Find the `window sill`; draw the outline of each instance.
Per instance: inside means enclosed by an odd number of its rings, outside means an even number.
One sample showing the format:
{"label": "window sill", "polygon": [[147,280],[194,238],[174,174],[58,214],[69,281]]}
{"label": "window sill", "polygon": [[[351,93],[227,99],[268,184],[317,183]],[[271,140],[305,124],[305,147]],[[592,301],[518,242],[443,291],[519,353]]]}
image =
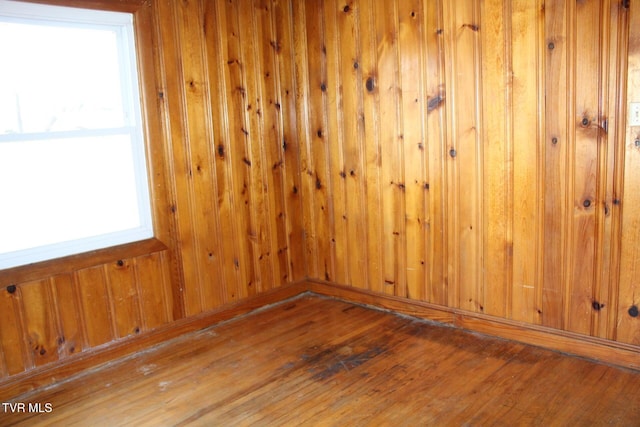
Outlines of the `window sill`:
{"label": "window sill", "polygon": [[38,280],[56,275],[68,273],[86,268],[117,261],[121,259],[125,259],[153,253],[168,249],[166,245],[157,239],[154,238],[145,240],[69,256],[22,266],[0,270],[0,287],[4,288],[10,285],[22,283],[34,280]]}

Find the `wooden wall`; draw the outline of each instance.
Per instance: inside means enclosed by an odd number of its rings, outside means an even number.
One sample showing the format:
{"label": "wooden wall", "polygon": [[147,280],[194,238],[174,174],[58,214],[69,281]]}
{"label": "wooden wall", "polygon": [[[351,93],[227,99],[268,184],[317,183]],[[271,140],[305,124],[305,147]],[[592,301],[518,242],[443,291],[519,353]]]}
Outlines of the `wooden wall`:
{"label": "wooden wall", "polygon": [[287,3],[272,6],[270,2],[224,1],[157,1],[155,28],[159,51],[160,78],[158,83],[170,162],[167,167],[173,180],[171,189],[184,284],[184,307],[187,316],[216,308],[223,304],[243,299],[306,276],[303,253],[295,248],[301,247],[302,233],[298,212],[301,206],[298,149],[293,81],[291,20]]}
{"label": "wooden wall", "polygon": [[140,244],[0,272],[0,380],[39,367],[104,348],[140,334],[237,303],[306,277],[302,238],[301,193],[297,131],[298,126],[294,84],[293,22],[289,4],[253,1],[223,1],[65,0],[64,4],[135,12],[150,160],[156,239]]}
{"label": "wooden wall", "polygon": [[[640,344],[640,319],[637,315],[640,245],[638,151],[625,121],[627,63],[637,72],[637,27],[628,22],[636,17],[640,3],[614,0],[455,0],[387,0],[327,0],[315,2],[293,2],[294,21],[307,23],[298,38],[307,41],[295,61],[302,76],[301,97],[308,125],[301,154],[307,263],[310,277],[406,298],[627,343]],[[640,100],[637,86],[629,86],[629,97]],[[628,58],[629,27],[634,29]]]}
{"label": "wooden wall", "polygon": [[113,341],[143,333],[173,320],[170,281],[171,274],[168,270],[168,251],[160,251],[128,259],[124,259],[21,283],[15,287],[15,291],[3,289],[0,293],[0,357],[0,373],[5,377],[61,360]]}
{"label": "wooden wall", "polygon": [[128,251],[108,251],[82,261],[0,272],[0,380],[42,366],[240,302],[290,283],[311,279],[487,315],[640,346],[640,319],[637,308],[640,291],[640,156],[639,129],[626,126],[627,100],[640,99],[640,1],[612,0],[308,0],[65,0],[65,4],[135,11],[139,38],[157,240]]}

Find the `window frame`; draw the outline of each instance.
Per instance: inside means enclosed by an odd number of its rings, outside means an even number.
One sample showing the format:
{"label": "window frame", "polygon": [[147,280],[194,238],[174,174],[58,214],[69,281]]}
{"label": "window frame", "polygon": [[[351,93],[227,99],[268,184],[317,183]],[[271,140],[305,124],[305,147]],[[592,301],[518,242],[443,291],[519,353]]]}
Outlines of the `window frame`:
{"label": "window frame", "polygon": [[156,53],[157,51],[153,4],[148,0],[122,0],[118,1],[92,0],[63,0],[54,2],[50,0],[19,0],[26,3],[46,4],[79,8],[130,13],[133,17],[134,42],[137,54],[136,62],[139,82],[141,121],[147,170],[147,179],[150,198],[152,224],[154,237],[139,241],[57,258],[25,265],[0,269],[0,287],[8,285],[76,271],[80,269],[167,250],[172,254],[175,250],[175,210],[172,206],[171,188],[168,184],[167,173],[168,167],[166,137],[163,126],[161,101],[165,100],[162,91],[157,89],[162,68],[157,62]]}

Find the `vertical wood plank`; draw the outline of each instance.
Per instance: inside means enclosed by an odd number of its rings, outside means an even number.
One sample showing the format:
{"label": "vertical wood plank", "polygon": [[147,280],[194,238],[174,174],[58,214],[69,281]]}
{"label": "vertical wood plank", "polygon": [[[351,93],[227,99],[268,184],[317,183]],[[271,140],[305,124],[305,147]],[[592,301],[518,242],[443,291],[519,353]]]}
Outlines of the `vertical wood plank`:
{"label": "vertical wood plank", "polygon": [[170,266],[171,258],[171,253],[165,251],[158,254],[151,254],[151,256],[156,256],[158,267],[153,271],[161,272],[162,290],[162,296],[164,304],[164,309],[166,317],[166,321],[169,322],[177,320],[174,315],[171,308],[175,306],[175,302],[171,300],[173,296],[171,290],[173,288],[171,280],[172,279]]}
{"label": "vertical wood plank", "polygon": [[[317,253],[319,249],[317,237],[315,215],[317,203],[314,196],[315,183],[313,179],[314,160],[311,140],[313,131],[310,121],[311,110],[309,101],[311,96],[309,77],[310,44],[307,35],[307,13],[305,2],[291,1],[292,13],[294,68],[296,88],[296,110],[298,117],[296,133],[300,144],[300,165],[301,183],[302,211],[304,234],[306,269],[310,277],[320,278],[325,276],[320,272]],[[297,188],[293,188],[294,194],[297,194]]]}
{"label": "vertical wood plank", "polygon": [[32,362],[29,356],[29,351],[23,338],[23,324],[16,309],[17,307],[16,301],[18,289],[13,293],[9,293],[5,288],[0,293],[0,343],[4,357],[4,363],[6,371],[8,375],[14,375],[24,371],[32,367]]}
{"label": "vertical wood plank", "polygon": [[81,270],[75,273],[80,301],[83,321],[83,325],[88,347],[93,347],[110,342],[116,337],[115,331],[113,330],[111,304],[107,291],[103,266],[99,266]]}
{"label": "vertical wood plank", "polygon": [[610,83],[608,64],[613,59],[609,50],[609,40],[611,36],[609,30],[612,23],[608,0],[600,3],[599,29],[597,66],[599,71],[598,114],[596,125],[598,128],[596,177],[595,190],[597,203],[595,207],[594,232],[594,250],[593,283],[590,299],[590,335],[596,335],[602,321],[600,299],[604,296],[604,305],[608,307],[608,297],[602,293],[603,287],[602,273],[605,266],[605,258],[608,258],[610,249],[610,237],[605,234],[605,229],[610,212],[608,207],[607,190],[611,171],[607,166],[608,149],[610,142],[608,135],[608,126],[607,117],[609,113],[608,94]]}
{"label": "vertical wood plank", "polygon": [[269,241],[270,237],[268,229],[261,218],[270,216],[269,208],[265,198],[263,179],[264,160],[262,154],[262,147],[265,143],[263,112],[267,110],[258,81],[264,71],[259,60],[259,52],[258,37],[256,25],[256,9],[250,0],[238,0],[238,26],[243,29],[239,35],[241,55],[243,67],[242,78],[242,87],[244,91],[243,102],[243,109],[245,120],[245,125],[243,129],[243,139],[247,156],[243,159],[249,178],[247,191],[251,194],[249,199],[248,234],[253,261],[256,266],[255,280],[246,284],[245,296],[254,295],[262,290],[263,284],[273,282],[273,274]]}
{"label": "vertical wood plank", "polygon": [[[273,82],[277,76],[274,69],[271,43],[273,40],[271,36],[270,9],[268,0],[253,0],[254,19],[254,30],[255,60],[257,65],[254,71],[256,87],[255,91],[259,99],[260,108],[256,113],[259,119],[259,143],[255,144],[254,153],[260,164],[260,174],[257,178],[257,183],[260,187],[263,210],[257,210],[256,224],[258,223],[261,248],[259,262],[266,265],[266,274],[262,274],[258,291],[262,292],[280,284],[280,271],[282,267],[278,250],[278,226],[277,222],[279,209],[276,200],[275,191],[276,185],[281,188],[280,179],[279,153],[277,148],[274,155],[274,144],[278,144],[279,132],[276,124],[278,111],[275,105],[277,102],[274,91]],[[256,142],[255,137],[252,145]]]}
{"label": "vertical wood plank", "polygon": [[41,366],[58,360],[58,340],[59,334],[57,320],[53,311],[54,306],[48,280],[42,280],[20,284],[20,289],[22,304],[22,309],[24,313],[24,332],[28,347],[31,354],[30,357],[34,362],[34,366]]}
{"label": "vertical wood plank", "polygon": [[[276,0],[273,5],[272,24],[274,28],[276,48],[276,65],[278,72],[277,88],[280,98],[281,112],[280,116],[282,132],[281,148],[284,172],[282,192],[284,197],[287,234],[286,252],[289,259],[288,279],[294,282],[307,276],[305,252],[303,249],[306,243],[303,237],[304,230],[303,219],[305,210],[300,196],[302,189],[300,173],[300,150],[301,146],[297,131],[299,122],[296,102],[299,91],[295,78],[295,62],[293,22],[293,9],[289,0]],[[282,246],[279,250],[285,250]]]}
{"label": "vertical wood plank", "polygon": [[123,338],[131,335],[140,333],[142,329],[142,323],[138,295],[138,289],[132,260],[128,259],[126,260],[119,260],[106,266],[106,282],[113,305],[113,315],[115,322],[115,326],[116,338]]}
{"label": "vertical wood plank", "polygon": [[51,278],[53,293],[60,324],[60,339],[58,345],[58,351],[61,357],[65,357],[75,353],[81,352],[85,347],[86,339],[83,334],[83,318],[81,314],[72,274],[62,274]]}
{"label": "vertical wood plank", "polygon": [[276,58],[279,53],[279,46],[273,22],[275,5],[273,1],[261,0],[257,9],[257,22],[259,38],[259,50],[262,66],[262,78],[258,80],[262,87],[265,109],[263,113],[265,142],[263,147],[265,162],[263,179],[267,182],[267,189],[265,193],[271,215],[265,219],[268,223],[271,259],[273,274],[272,283],[263,283],[265,289],[270,289],[287,282],[289,276],[286,220],[285,215],[286,211],[283,187],[284,183],[284,161],[281,149],[281,142],[283,137],[281,96],[278,89],[278,84],[281,78]]}
{"label": "vertical wood plank", "polygon": [[[634,142],[640,139],[640,127],[634,126],[627,122],[625,145],[624,172],[624,194],[622,200],[622,230],[620,274],[620,282],[618,292],[618,306],[615,335],[617,340],[625,343],[640,344],[640,263],[640,196],[640,143]],[[628,77],[626,99],[628,103],[640,101],[640,2],[632,0],[630,10],[624,13],[629,13],[628,66]]]}
{"label": "vertical wood plank", "polygon": [[446,169],[448,190],[446,199],[447,225],[447,270],[448,288],[446,305],[450,307],[459,307],[460,277],[459,271],[460,259],[459,235],[458,230],[459,215],[458,208],[459,182],[457,178],[458,170],[458,163],[454,161],[457,154],[457,125],[458,115],[456,111],[458,99],[457,68],[459,64],[455,60],[458,34],[457,27],[456,13],[455,9],[457,2],[443,2],[443,23],[442,27],[445,73],[445,91],[448,102],[446,104],[447,111],[446,132],[446,148],[447,164]]}
{"label": "vertical wood plank", "polygon": [[481,127],[479,120],[479,86],[480,69],[479,34],[482,30],[479,19],[479,3],[474,0],[467,0],[463,2],[448,2],[445,9],[448,35],[448,73],[449,79],[447,89],[449,104],[450,129],[449,136],[449,182],[451,187],[449,201],[450,223],[450,270],[449,277],[454,289],[448,293],[450,306],[481,312],[484,303],[482,299],[480,275],[481,265],[482,224],[481,220],[482,206],[482,147],[480,143]]}
{"label": "vertical wood plank", "polygon": [[543,1],[518,0],[512,3],[511,27],[512,75],[512,94],[511,113],[513,122],[512,137],[514,142],[513,159],[513,263],[511,314],[513,319],[536,324],[540,322],[541,302],[538,296],[541,292],[540,267],[542,225],[541,220],[541,172],[543,155],[544,133],[544,97],[540,94],[544,87],[543,53],[547,47],[544,38]]}
{"label": "vertical wood plank", "polygon": [[[610,115],[609,126],[613,133],[610,137],[609,152],[610,170],[612,174],[610,194],[609,198],[611,209],[611,248],[609,268],[610,273],[606,282],[609,297],[606,320],[602,317],[601,324],[606,322],[606,335],[600,335],[610,339],[615,339],[617,331],[617,322],[619,306],[619,291],[621,283],[622,229],[623,210],[621,202],[625,177],[625,155],[627,148],[627,135],[628,135],[626,114],[627,110],[627,80],[631,77],[628,59],[630,56],[629,41],[631,37],[629,9],[622,7],[616,2],[611,2],[612,18],[617,16],[617,25],[616,37],[612,37],[612,44],[615,38],[615,45],[611,50],[616,52],[617,61],[610,63],[611,75],[616,77],[610,79],[611,84],[610,97],[610,110],[614,114]],[[607,269],[603,267],[603,276],[607,274]]]}
{"label": "vertical wood plank", "polygon": [[360,43],[359,15],[364,12],[360,1],[348,1],[343,3],[338,3],[337,23],[340,36],[339,49],[339,74],[341,81],[339,85],[342,108],[339,115],[340,127],[343,133],[344,166],[339,175],[345,180],[345,190],[347,227],[346,252],[348,256],[349,284],[361,289],[369,288],[368,266],[367,227],[367,206],[365,174],[364,106],[362,98],[363,94],[362,73],[362,55]]}
{"label": "vertical wood plank", "polygon": [[425,25],[423,54],[427,108],[422,110],[426,117],[425,139],[427,159],[425,163],[426,173],[425,191],[427,192],[426,203],[427,217],[425,221],[428,259],[427,301],[447,306],[448,298],[447,258],[448,254],[447,240],[448,238],[447,223],[448,214],[447,207],[448,184],[446,123],[447,117],[447,97],[445,81],[445,65],[443,1],[424,1],[423,6]]}
{"label": "vertical wood plank", "polygon": [[382,211],[383,267],[384,293],[406,296],[406,260],[399,256],[404,253],[402,247],[405,239],[404,200],[404,192],[405,186],[402,160],[403,156],[403,148],[400,137],[402,133],[399,108],[402,97],[399,86],[397,4],[394,0],[390,5],[380,2],[375,2],[374,12],[376,51],[377,49],[377,75],[375,81],[375,88],[379,102],[379,117],[381,125],[379,129],[381,197]]}
{"label": "vertical wood plank", "polygon": [[428,191],[425,170],[426,154],[423,118],[425,103],[425,81],[426,72],[422,56],[423,30],[423,11],[419,0],[398,2],[399,72],[402,96],[400,105],[402,121],[401,142],[403,146],[404,178],[404,189],[406,208],[406,296],[411,299],[426,300],[428,282],[427,269],[429,265],[426,252],[427,220],[425,213]]}
{"label": "vertical wood plank", "polygon": [[596,191],[599,202],[596,208],[596,256],[594,270],[594,286],[592,294],[592,310],[591,335],[607,338],[608,314],[611,308],[609,292],[609,278],[612,274],[610,267],[612,260],[612,246],[616,243],[611,234],[613,220],[618,210],[612,215],[613,206],[612,199],[616,171],[615,156],[616,150],[617,128],[615,120],[610,122],[611,117],[616,117],[615,109],[617,90],[617,69],[619,62],[618,50],[619,22],[618,7],[612,8],[611,1],[607,0],[601,3],[602,16],[600,20],[600,30],[601,36],[599,40],[600,52],[599,61],[601,84],[599,96],[600,111],[599,126],[601,126],[600,141],[598,145],[598,179]]}
{"label": "vertical wood plank", "polygon": [[590,335],[591,329],[595,284],[595,267],[598,262],[596,250],[597,236],[596,224],[601,215],[601,201],[598,192],[598,183],[602,172],[599,167],[600,161],[600,144],[606,144],[606,140],[602,141],[600,102],[600,94],[602,85],[600,63],[602,1],[592,1],[576,2],[575,73],[575,114],[573,124],[569,127],[575,134],[574,152],[570,154],[573,158],[575,174],[573,178],[572,211],[572,258],[571,276],[568,282],[568,307],[566,329]]}
{"label": "vertical wood plank", "polygon": [[251,182],[250,161],[250,154],[247,136],[246,108],[245,99],[248,95],[245,86],[243,73],[246,66],[243,62],[244,58],[240,42],[242,30],[239,26],[237,1],[230,2],[218,2],[220,15],[226,19],[226,42],[223,48],[225,64],[225,85],[227,92],[229,132],[231,167],[233,174],[233,200],[236,225],[238,232],[239,257],[233,260],[235,266],[240,272],[240,284],[238,288],[238,295],[233,295],[232,299],[246,297],[251,287],[256,283],[259,272],[255,261],[257,257],[254,253],[255,247],[251,240],[253,235],[250,224],[252,200]]}
{"label": "vertical wood plank", "polygon": [[362,98],[364,118],[365,164],[364,178],[366,183],[367,215],[367,230],[368,278],[370,289],[377,292],[383,292],[386,286],[383,270],[383,257],[384,251],[382,237],[383,226],[382,221],[381,174],[380,166],[381,162],[381,144],[378,131],[381,125],[379,106],[379,92],[377,88],[379,71],[375,32],[376,23],[373,12],[375,0],[361,0],[360,5],[359,21],[360,47],[362,54],[361,60],[362,64],[363,94]]}
{"label": "vertical wood plank", "polygon": [[[9,374],[8,372],[6,358],[5,360],[4,348],[1,344],[0,346],[0,379],[6,378]],[[1,343],[2,337],[0,334],[0,343]]]}
{"label": "vertical wood plank", "polygon": [[481,32],[482,42],[482,135],[484,156],[482,162],[483,185],[481,194],[483,199],[483,255],[484,259],[482,285],[484,294],[479,298],[484,302],[480,310],[488,314],[503,317],[511,310],[507,305],[511,298],[511,276],[512,232],[512,183],[513,143],[511,138],[512,118],[510,114],[512,105],[511,56],[511,3],[500,0],[482,2],[481,21],[484,25]]}
{"label": "vertical wood plank", "polygon": [[141,314],[142,327],[145,331],[153,329],[166,323],[171,320],[171,313],[168,309],[170,305],[167,300],[167,269],[166,262],[163,262],[163,257],[161,253],[157,253],[135,258],[133,262],[133,267],[136,281],[140,290],[140,294],[138,295]]}
{"label": "vertical wood plank", "polygon": [[342,43],[342,35],[338,32],[337,21],[337,13],[344,13],[344,5],[339,12],[337,0],[324,0],[322,13],[324,24],[324,47],[326,51],[326,67],[324,84],[326,125],[325,140],[328,146],[329,166],[329,207],[331,211],[331,246],[332,264],[335,270],[333,280],[337,283],[345,284],[350,282],[348,258],[350,254],[347,250],[347,232],[349,220],[347,214],[346,197],[346,178],[344,152],[343,148],[345,135],[343,124],[339,119],[343,112],[342,83],[343,78],[340,72],[340,47]]}
{"label": "vertical wood plank", "polygon": [[564,313],[567,264],[566,246],[567,242],[567,184],[568,152],[571,144],[567,127],[570,91],[571,85],[568,75],[569,59],[572,40],[569,27],[570,14],[568,5],[563,1],[553,0],[545,2],[545,43],[546,47],[545,78],[545,146],[544,179],[544,245],[542,249],[544,260],[542,322],[546,327],[564,328]]}
{"label": "vertical wood plank", "polygon": [[223,281],[219,281],[218,286],[224,288],[221,292],[225,303],[234,301],[238,298],[241,279],[240,270],[234,261],[241,259],[238,225],[234,208],[234,187],[231,157],[231,143],[230,139],[227,89],[225,85],[225,69],[227,65],[224,48],[227,35],[226,18],[219,12],[220,2],[204,1],[203,11],[204,15],[204,42],[206,46],[206,63],[208,79],[208,94],[207,103],[210,109],[213,127],[212,131],[214,144],[213,160],[215,164],[215,175],[218,216],[217,232],[218,236],[218,243],[222,245],[221,252],[222,273]]}
{"label": "vertical wood plank", "polygon": [[308,141],[312,158],[311,168],[303,171],[308,182],[306,187],[312,189],[312,196],[314,200],[315,239],[317,243],[316,263],[318,271],[318,277],[324,280],[335,281],[335,268],[332,253],[333,246],[331,240],[332,236],[331,219],[332,221],[329,167],[329,133],[327,126],[326,104],[327,100],[327,75],[326,46],[324,42],[324,19],[322,11],[323,2],[307,4],[306,15],[308,66],[308,116],[310,136]]}

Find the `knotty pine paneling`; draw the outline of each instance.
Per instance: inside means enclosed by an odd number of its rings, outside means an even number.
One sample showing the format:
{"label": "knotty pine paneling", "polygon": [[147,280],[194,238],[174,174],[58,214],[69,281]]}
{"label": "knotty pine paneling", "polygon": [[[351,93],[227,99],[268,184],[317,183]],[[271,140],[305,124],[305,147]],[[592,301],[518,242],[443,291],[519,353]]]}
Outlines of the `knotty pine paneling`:
{"label": "knotty pine paneling", "polygon": [[67,0],[71,5],[139,11],[140,46],[157,237],[165,246],[127,256],[102,254],[94,264],[74,266],[47,274],[38,269],[21,281],[0,284],[0,377],[6,378],[80,353],[304,279],[317,279],[369,291],[632,344],[640,344],[638,305],[640,219],[638,128],[626,126],[627,102],[640,99],[639,1],[612,0],[567,2],[556,0],[321,0],[231,0],[147,1]]}
{"label": "knotty pine paneling", "polygon": [[117,340],[143,333],[173,320],[172,311],[169,254],[166,250],[62,274],[8,286],[0,292],[2,324],[0,328],[0,373],[5,377],[62,360],[68,357]]}
{"label": "knotty pine paneling", "polygon": [[122,2],[69,0],[70,5],[135,11],[143,82],[157,237],[164,244],[151,245],[150,253],[141,249],[134,256],[121,258],[122,251],[103,251],[100,257],[65,267],[26,269],[16,276],[29,278],[23,282],[14,280],[1,284],[0,377],[7,377],[158,328],[179,319],[204,313],[306,277],[303,231],[300,126],[296,34],[293,3],[286,1],[245,0],[237,1],[128,1]]}
{"label": "knotty pine paneling", "polygon": [[637,316],[637,222],[636,130],[626,127],[626,103],[639,95],[633,74],[626,92],[627,60],[634,74],[636,30],[632,23],[640,3],[613,0],[601,1],[517,0],[411,1],[327,0],[301,4],[295,17],[307,24],[300,38],[306,63],[296,62],[304,95],[298,110],[304,112],[310,126],[302,134],[303,205],[308,206],[304,222],[309,271],[311,278],[582,334],[640,344],[640,322]]}
{"label": "knotty pine paneling", "polygon": [[185,312],[188,317],[252,296],[306,276],[304,252],[296,249],[302,247],[301,187],[297,103],[297,87],[292,81],[294,74],[294,44],[291,3],[270,1],[226,1],[158,2],[155,23],[158,47],[159,88],[171,179],[179,254]]}

